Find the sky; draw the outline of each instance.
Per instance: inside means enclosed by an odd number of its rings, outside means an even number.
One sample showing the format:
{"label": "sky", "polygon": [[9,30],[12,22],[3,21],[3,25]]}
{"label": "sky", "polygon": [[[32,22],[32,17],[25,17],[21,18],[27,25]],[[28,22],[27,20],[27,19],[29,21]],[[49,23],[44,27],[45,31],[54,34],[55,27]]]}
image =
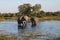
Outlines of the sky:
{"label": "sky", "polygon": [[43,10],[47,12],[50,11],[51,12],[52,10],[52,12],[56,11],[60,11],[60,0],[0,0],[0,12],[3,13],[10,13],[8,12],[13,13],[19,12],[18,11],[18,6],[21,5],[25,4],[26,3],[30,3],[32,6],[36,4],[41,4],[41,10]]}

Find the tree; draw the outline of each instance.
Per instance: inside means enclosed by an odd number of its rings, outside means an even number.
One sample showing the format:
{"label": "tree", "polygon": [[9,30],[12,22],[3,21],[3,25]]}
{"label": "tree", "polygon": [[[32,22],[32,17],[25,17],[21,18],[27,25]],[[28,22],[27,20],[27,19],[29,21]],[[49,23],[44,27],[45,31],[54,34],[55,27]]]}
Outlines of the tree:
{"label": "tree", "polygon": [[41,11],[40,12],[40,16],[42,17],[46,16],[46,14],[43,10]]}
{"label": "tree", "polygon": [[58,11],[56,12],[53,13],[57,16],[60,16],[60,11]]}
{"label": "tree", "polygon": [[34,5],[36,6],[32,6],[29,4],[25,4],[21,5],[18,7],[19,11],[18,15],[33,15],[33,14],[37,16],[37,12],[38,14],[41,8],[41,5],[39,4]]}
{"label": "tree", "polygon": [[41,5],[40,4],[36,4],[32,7],[33,11],[30,13],[36,15],[36,17],[39,12],[41,8]]}
{"label": "tree", "polygon": [[40,11],[41,7],[41,5],[39,4],[35,4],[35,6],[33,6],[33,10],[36,11]]}
{"label": "tree", "polygon": [[20,13],[22,14],[26,14],[30,9],[30,6],[32,5],[28,4],[23,4],[25,5],[20,5],[18,8]]}

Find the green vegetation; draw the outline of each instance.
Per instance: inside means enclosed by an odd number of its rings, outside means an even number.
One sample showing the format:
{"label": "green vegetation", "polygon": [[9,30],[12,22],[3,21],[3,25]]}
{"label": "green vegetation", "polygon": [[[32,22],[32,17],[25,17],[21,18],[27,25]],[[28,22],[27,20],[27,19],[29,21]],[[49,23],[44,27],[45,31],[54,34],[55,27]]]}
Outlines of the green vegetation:
{"label": "green vegetation", "polygon": [[9,20],[17,20],[18,17],[24,15],[32,16],[36,17],[40,20],[60,20],[60,11],[52,12],[46,12],[42,10],[40,10],[42,7],[41,8],[41,4],[36,4],[33,6],[30,5],[32,4],[22,4],[24,5],[20,5],[18,6],[19,12],[15,13],[0,13],[0,21]]}

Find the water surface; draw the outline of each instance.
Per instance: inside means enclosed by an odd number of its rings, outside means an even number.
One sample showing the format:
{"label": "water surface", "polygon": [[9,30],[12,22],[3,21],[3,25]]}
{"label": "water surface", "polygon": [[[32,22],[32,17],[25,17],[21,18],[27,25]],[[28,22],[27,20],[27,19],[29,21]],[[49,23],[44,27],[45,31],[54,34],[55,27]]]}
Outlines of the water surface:
{"label": "water surface", "polygon": [[[34,34],[47,35],[45,36],[40,36],[35,38],[31,38],[31,40],[40,40],[50,39],[58,37],[60,37],[60,21],[44,21],[42,22],[38,22],[36,27],[31,27],[31,22],[29,23],[27,23],[27,28],[23,30],[21,29],[19,29],[19,35],[22,36],[22,35],[25,36],[31,33]],[[8,21],[4,22],[0,22],[0,30],[5,30],[9,33],[18,33],[18,25],[16,21]],[[20,37],[19,36],[19,38],[20,38]],[[23,39],[23,38],[22,37],[22,39]],[[44,39],[44,38],[45,38],[46,39]]]}

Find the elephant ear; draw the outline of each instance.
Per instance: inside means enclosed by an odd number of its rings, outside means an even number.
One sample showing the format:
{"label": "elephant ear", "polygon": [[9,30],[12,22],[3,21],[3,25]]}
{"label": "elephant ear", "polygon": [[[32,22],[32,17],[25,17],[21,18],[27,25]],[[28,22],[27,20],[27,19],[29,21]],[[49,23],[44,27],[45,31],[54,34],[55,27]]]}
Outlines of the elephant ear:
{"label": "elephant ear", "polygon": [[28,16],[24,16],[24,17],[26,20],[27,22],[29,19],[29,17]]}
{"label": "elephant ear", "polygon": [[19,19],[20,21],[22,19],[22,15]]}

